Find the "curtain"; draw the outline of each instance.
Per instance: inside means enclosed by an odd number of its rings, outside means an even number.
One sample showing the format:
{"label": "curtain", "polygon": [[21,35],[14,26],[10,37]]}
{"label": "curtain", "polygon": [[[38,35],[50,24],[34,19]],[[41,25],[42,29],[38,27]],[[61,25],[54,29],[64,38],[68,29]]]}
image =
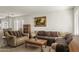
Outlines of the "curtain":
{"label": "curtain", "polygon": [[75,35],[79,35],[79,7],[75,7],[74,10],[74,33]]}

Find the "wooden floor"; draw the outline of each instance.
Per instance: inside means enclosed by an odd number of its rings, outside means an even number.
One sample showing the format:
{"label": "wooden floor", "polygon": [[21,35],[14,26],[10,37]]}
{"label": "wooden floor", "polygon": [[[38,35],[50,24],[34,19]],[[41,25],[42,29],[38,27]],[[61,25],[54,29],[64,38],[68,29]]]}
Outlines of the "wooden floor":
{"label": "wooden floor", "polygon": [[69,45],[69,48],[70,52],[79,52],[79,36],[74,36],[73,39]]}

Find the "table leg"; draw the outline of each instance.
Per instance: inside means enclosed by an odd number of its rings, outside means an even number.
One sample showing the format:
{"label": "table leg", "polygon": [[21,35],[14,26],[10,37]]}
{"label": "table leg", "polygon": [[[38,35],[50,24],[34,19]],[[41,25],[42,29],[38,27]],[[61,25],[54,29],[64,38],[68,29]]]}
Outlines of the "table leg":
{"label": "table leg", "polygon": [[44,44],[46,49],[47,46],[47,43]]}
{"label": "table leg", "polygon": [[46,49],[46,45],[45,43],[45,47]]}
{"label": "table leg", "polygon": [[51,47],[49,47],[49,52],[51,52]]}
{"label": "table leg", "polygon": [[45,52],[43,50],[43,46],[41,46],[41,52]]}
{"label": "table leg", "polygon": [[27,43],[25,43],[25,47],[27,48]]}

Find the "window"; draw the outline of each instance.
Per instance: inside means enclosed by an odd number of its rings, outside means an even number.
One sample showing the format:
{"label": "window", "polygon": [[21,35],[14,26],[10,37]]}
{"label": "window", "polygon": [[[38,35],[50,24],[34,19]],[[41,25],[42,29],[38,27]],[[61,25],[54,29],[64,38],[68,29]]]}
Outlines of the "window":
{"label": "window", "polygon": [[9,28],[8,25],[8,21],[6,20],[2,20],[1,25],[1,29],[4,29]]}
{"label": "window", "polygon": [[22,28],[24,23],[24,20],[14,20],[14,30],[18,30]]}
{"label": "window", "polygon": [[0,24],[0,28],[3,29],[12,28],[14,30],[18,30],[22,28],[24,23],[24,20],[21,20],[13,18],[14,19],[10,18],[8,19],[2,19]]}

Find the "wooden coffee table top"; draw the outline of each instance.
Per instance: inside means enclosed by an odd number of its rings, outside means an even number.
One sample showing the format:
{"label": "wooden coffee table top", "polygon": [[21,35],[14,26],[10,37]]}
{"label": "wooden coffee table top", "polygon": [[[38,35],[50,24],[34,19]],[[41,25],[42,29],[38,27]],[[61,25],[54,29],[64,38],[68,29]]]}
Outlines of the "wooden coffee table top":
{"label": "wooden coffee table top", "polygon": [[25,43],[29,43],[42,45],[47,43],[47,40],[38,39],[34,40],[36,39],[30,39],[25,41],[27,42]]}

